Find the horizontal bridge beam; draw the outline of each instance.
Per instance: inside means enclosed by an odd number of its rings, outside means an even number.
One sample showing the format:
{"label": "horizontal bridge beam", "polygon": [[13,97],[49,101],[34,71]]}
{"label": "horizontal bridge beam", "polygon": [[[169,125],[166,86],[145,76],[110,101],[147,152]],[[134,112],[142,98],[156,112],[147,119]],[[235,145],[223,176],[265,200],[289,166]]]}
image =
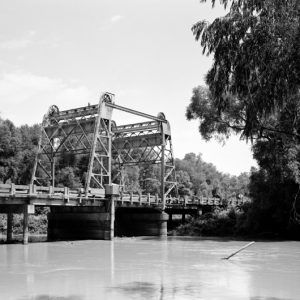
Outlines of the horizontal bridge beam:
{"label": "horizontal bridge beam", "polygon": [[143,117],[154,120],[160,122],[167,123],[167,120],[156,117],[148,114],[144,113],[131,109],[121,106],[111,103],[105,103],[106,106],[123,111],[129,113]]}
{"label": "horizontal bridge beam", "polygon": [[152,134],[148,134],[144,135],[127,137],[121,138],[117,138],[113,139],[112,143],[113,145],[113,149],[124,150],[134,149],[150,147],[159,146],[161,146],[162,142],[162,138],[160,133],[156,133]]}
{"label": "horizontal bridge beam", "polygon": [[77,118],[81,118],[85,116],[92,116],[97,114],[98,112],[98,105],[88,105],[90,106],[81,107],[73,109],[61,111],[58,113],[53,114],[53,116],[57,121],[71,119]]}

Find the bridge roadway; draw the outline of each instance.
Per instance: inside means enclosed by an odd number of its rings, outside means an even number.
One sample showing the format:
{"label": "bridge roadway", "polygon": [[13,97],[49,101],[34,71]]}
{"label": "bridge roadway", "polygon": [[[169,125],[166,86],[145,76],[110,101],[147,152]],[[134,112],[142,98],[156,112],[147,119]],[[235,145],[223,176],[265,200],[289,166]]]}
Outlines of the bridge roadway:
{"label": "bridge roadway", "polygon": [[[0,205],[26,205],[26,204],[42,206],[99,206],[104,201],[108,200],[101,189],[90,189],[88,194],[86,197],[84,189],[80,188],[76,189],[71,189],[67,187],[47,187],[31,185],[0,184]],[[161,199],[158,195],[127,193],[121,193],[113,200],[120,206],[135,206],[139,205],[144,206],[153,206],[161,208],[162,204]],[[221,199],[217,198],[202,197],[182,198],[167,197],[166,204],[169,207],[176,207],[181,206],[185,207],[194,206],[218,206],[222,205]]]}
{"label": "bridge roadway", "polygon": [[[114,230],[115,212],[116,208],[120,208],[118,216],[121,220],[117,230],[123,235],[122,226],[126,227],[127,223],[134,222],[134,225],[128,227],[129,233],[149,235],[159,235],[162,229],[149,223],[165,224],[163,231],[166,233],[166,223],[168,219],[169,214],[172,219],[172,214],[181,214],[184,219],[185,214],[199,214],[203,208],[213,207],[222,205],[222,200],[218,198],[196,197],[189,197],[181,198],[167,197],[164,208],[160,197],[158,195],[126,193],[111,193],[108,185],[108,190],[96,189],[89,189],[87,196],[83,188],[73,189],[66,187],[47,187],[31,185],[0,184],[0,213],[7,213],[8,218],[7,237],[8,243],[12,238],[12,213],[23,213],[24,217],[23,224],[23,239],[24,243],[28,243],[28,215],[35,213],[35,206],[47,206],[51,208],[50,224],[56,224],[51,226],[55,227],[56,232],[54,236],[68,239],[72,228],[79,226],[76,230],[77,234],[74,238],[78,236],[78,232],[87,224],[88,217],[88,223],[95,222],[99,225],[101,222],[106,224],[102,232],[99,236],[99,229],[95,234],[95,223],[92,227],[92,234],[83,231],[81,237],[89,236],[96,238],[112,239],[114,235]],[[62,232],[68,230],[66,235],[61,237],[57,230]],[[238,205],[243,202],[240,200],[230,204]],[[146,224],[140,224],[146,219],[150,221]],[[143,228],[143,231],[136,231],[138,227]],[[64,223],[69,223],[68,226]],[[67,230],[66,227],[71,227]]]}

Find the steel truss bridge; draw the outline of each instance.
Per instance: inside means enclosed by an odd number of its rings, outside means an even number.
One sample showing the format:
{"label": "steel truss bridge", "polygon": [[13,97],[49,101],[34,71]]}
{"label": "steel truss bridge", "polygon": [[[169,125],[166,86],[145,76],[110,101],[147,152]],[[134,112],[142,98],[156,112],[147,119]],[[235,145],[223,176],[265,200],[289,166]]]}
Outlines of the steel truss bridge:
{"label": "steel truss bridge", "polygon": [[[44,185],[50,185],[54,190],[56,174],[59,169],[56,164],[61,156],[70,153],[80,156],[88,156],[87,168],[85,177],[84,198],[88,199],[92,197],[100,199],[112,194],[121,196],[124,186],[124,171],[126,166],[138,166],[142,164],[160,164],[160,193],[158,202],[165,208],[166,197],[176,190],[175,170],[170,125],[162,112],[156,117],[114,104],[114,95],[110,93],[103,93],[98,104],[59,112],[58,106],[51,106],[48,112],[44,117],[42,125],[42,136],[40,141],[38,154],[34,167],[31,184]],[[149,119],[145,122],[117,126],[112,119],[112,113],[114,109]]]}
{"label": "steel truss bridge", "polygon": [[[107,211],[111,213],[111,221],[116,207],[155,207],[163,211],[167,209],[187,209],[205,206],[218,206],[222,204],[219,198],[182,198],[178,196],[170,125],[163,113],[154,116],[115,104],[114,100],[115,96],[110,93],[102,93],[98,104],[68,110],[60,111],[56,105],[51,106],[43,119],[37,155],[34,164],[30,185],[0,184],[0,211],[15,212],[21,210],[24,214],[24,240],[28,231],[28,223],[27,214],[34,212],[34,206],[99,207],[108,202]],[[144,164],[159,166],[160,176],[160,192],[154,195],[148,194],[135,194],[124,189],[125,167],[130,166],[140,166]],[[67,187],[56,187],[56,180],[61,167],[59,163],[63,157],[70,154],[85,158],[86,168],[84,183],[84,187],[75,189]],[[147,119],[143,122],[122,125],[118,125],[112,119],[113,110],[118,110]]]}

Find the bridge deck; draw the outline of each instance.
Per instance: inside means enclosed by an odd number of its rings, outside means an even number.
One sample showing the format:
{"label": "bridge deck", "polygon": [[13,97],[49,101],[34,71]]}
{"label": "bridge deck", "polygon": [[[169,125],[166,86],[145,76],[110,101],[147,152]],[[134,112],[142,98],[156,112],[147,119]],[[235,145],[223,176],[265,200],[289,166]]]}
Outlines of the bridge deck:
{"label": "bridge deck", "polygon": [[[105,197],[104,189],[90,189],[88,194],[86,197],[84,189],[72,189],[65,187],[44,187],[33,185],[0,184],[0,205],[13,205],[30,204],[42,206],[100,206],[109,199]],[[161,199],[157,195],[143,194],[136,194],[120,193],[120,195],[115,197],[116,204],[120,206],[135,206],[139,205],[148,206],[155,206],[160,207],[162,204]],[[199,197],[185,198],[176,198],[168,197],[166,200],[167,207],[185,207],[210,206],[218,206],[222,205],[222,200],[218,198]],[[242,199],[231,204],[236,205],[242,204]]]}

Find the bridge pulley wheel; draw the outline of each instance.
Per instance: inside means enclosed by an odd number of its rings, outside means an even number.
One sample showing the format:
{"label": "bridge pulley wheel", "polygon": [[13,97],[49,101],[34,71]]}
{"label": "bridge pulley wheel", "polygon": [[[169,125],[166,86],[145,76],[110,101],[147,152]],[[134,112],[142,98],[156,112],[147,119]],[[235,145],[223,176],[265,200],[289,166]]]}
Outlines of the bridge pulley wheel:
{"label": "bridge pulley wheel", "polygon": [[51,125],[55,123],[54,118],[54,116],[59,114],[59,108],[55,105],[51,105],[48,110],[46,116],[45,114],[43,120],[43,124],[44,126],[48,125]]}
{"label": "bridge pulley wheel", "polygon": [[164,113],[163,112],[159,112],[157,116],[159,118],[163,120],[166,120],[166,117]]}
{"label": "bridge pulley wheel", "polygon": [[108,103],[112,103],[111,95],[109,93],[105,93],[103,96],[103,102]]}

